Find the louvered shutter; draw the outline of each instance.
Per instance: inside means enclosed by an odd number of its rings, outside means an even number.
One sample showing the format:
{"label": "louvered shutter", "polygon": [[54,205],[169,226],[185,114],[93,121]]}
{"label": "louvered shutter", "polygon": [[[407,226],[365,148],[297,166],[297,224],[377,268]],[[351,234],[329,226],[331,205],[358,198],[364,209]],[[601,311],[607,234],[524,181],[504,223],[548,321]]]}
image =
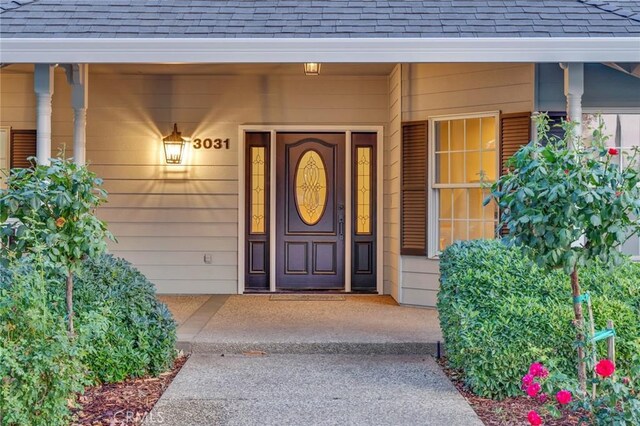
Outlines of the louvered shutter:
{"label": "louvered shutter", "polygon": [[531,139],[531,112],[520,113],[502,114],[500,118],[501,119],[500,128],[500,155],[501,175],[507,173],[506,164],[507,160],[517,152],[519,148],[529,143]]}
{"label": "louvered shutter", "polygon": [[427,121],[402,123],[402,169],[401,192],[401,255],[426,255],[427,249],[427,137]]}
{"label": "louvered shutter", "polygon": [[[531,140],[531,127],[532,125],[530,112],[523,113],[501,114],[500,133],[500,154],[501,176],[507,172],[506,162],[523,146],[528,144]],[[505,224],[499,232],[503,236],[508,234],[508,230]]]}
{"label": "louvered shutter", "polygon": [[10,168],[30,168],[32,165],[27,158],[36,156],[36,130],[11,130],[10,155]]}

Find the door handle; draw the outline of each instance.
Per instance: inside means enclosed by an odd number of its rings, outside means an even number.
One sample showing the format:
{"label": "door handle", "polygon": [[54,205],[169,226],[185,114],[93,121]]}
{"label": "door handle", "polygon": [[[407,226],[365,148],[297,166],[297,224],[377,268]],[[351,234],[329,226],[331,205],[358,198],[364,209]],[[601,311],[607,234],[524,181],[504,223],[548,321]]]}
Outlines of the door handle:
{"label": "door handle", "polygon": [[344,240],[344,224],[345,220],[344,209],[344,205],[339,203],[338,208],[338,230],[339,238],[340,240]]}

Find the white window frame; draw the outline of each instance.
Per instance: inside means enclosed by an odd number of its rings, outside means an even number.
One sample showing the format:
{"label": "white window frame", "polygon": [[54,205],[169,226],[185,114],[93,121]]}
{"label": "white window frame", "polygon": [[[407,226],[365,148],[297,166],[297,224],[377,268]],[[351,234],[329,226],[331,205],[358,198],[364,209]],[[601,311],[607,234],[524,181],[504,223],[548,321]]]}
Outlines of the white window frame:
{"label": "white window frame", "polygon": [[4,183],[5,176],[4,174],[9,172],[11,161],[11,126],[0,126],[0,132],[5,132],[6,136],[6,148],[5,157],[7,162],[7,166],[6,170],[0,170],[0,189],[5,189],[5,181]]}
{"label": "white window frame", "polygon": [[[583,108],[582,114],[585,115],[589,114],[614,115],[640,115],[640,108],[626,107],[614,108],[616,107],[594,108],[591,107],[587,108]],[[633,261],[640,262],[640,253],[637,255],[631,255],[631,258]],[[615,146],[621,150],[625,149],[620,146]],[[619,248],[622,250],[622,247]]]}
{"label": "white window frame", "polygon": [[[436,122],[464,119],[472,119],[492,117],[495,119],[496,161],[496,176],[499,176],[500,166],[499,162],[500,156],[500,111],[486,111],[484,112],[444,115],[429,117],[428,157],[428,185],[427,196],[428,206],[427,231],[428,257],[434,259],[438,259],[440,254],[439,245],[439,213],[438,190],[443,188],[448,189],[467,189],[471,185],[466,183],[460,184],[436,184],[436,161],[435,148]],[[466,128],[465,130],[465,149],[466,147]]]}

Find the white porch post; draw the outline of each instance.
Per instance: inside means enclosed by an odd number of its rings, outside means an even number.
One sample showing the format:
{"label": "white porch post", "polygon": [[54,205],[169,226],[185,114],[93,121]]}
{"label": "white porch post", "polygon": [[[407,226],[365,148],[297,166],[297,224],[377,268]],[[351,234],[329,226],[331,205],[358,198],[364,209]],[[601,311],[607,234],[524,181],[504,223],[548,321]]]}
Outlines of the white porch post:
{"label": "white porch post", "polygon": [[79,165],[84,165],[86,162],[86,112],[88,104],[88,64],[75,64],[70,67],[69,81],[72,86],[72,105],[74,112],[74,139],[73,152],[74,162]]}
{"label": "white porch post", "polygon": [[51,127],[52,105],[52,97],[54,89],[54,83],[53,76],[54,66],[47,64],[35,64],[34,77],[34,89],[37,99],[36,111],[37,110],[36,124],[37,128],[37,138],[36,149],[37,163],[41,165],[48,165],[51,154]]}
{"label": "white porch post", "polygon": [[577,123],[574,132],[572,140],[581,137],[582,133],[582,96],[584,92],[584,63],[567,63],[560,66],[564,69],[564,92],[567,103],[567,111],[568,119]]}

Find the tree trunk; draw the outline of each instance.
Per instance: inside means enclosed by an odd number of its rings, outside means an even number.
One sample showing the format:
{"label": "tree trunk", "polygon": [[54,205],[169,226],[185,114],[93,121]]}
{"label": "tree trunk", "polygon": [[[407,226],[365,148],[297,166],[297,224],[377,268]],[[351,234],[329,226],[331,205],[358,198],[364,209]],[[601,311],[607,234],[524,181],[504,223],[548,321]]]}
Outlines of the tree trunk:
{"label": "tree trunk", "polygon": [[74,315],[73,308],[73,273],[69,269],[66,281],[66,300],[68,320],[68,332],[70,337],[74,337],[74,328],[73,319]]}
{"label": "tree trunk", "polygon": [[575,299],[581,295],[577,267],[574,267],[574,269],[570,276],[571,278],[571,284],[574,301],[573,303],[575,319],[574,323],[578,331],[577,334],[577,340],[580,345],[578,348],[578,378],[581,390],[584,396],[587,390],[586,381],[585,347],[584,344],[585,339],[584,332],[584,319],[581,301]]}

